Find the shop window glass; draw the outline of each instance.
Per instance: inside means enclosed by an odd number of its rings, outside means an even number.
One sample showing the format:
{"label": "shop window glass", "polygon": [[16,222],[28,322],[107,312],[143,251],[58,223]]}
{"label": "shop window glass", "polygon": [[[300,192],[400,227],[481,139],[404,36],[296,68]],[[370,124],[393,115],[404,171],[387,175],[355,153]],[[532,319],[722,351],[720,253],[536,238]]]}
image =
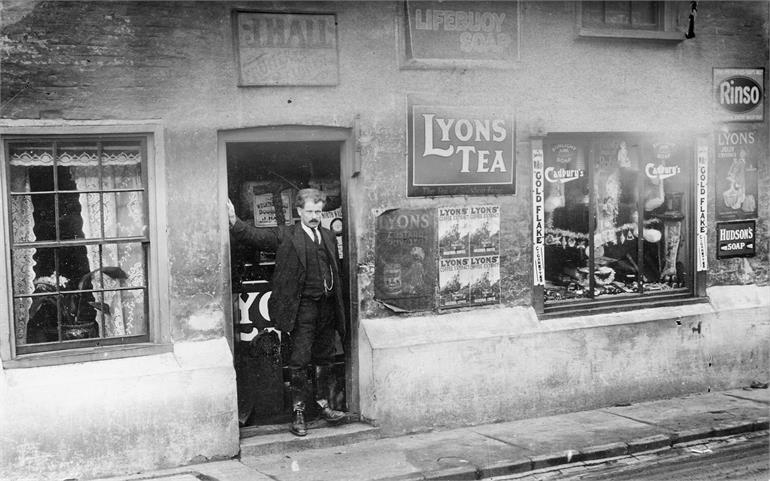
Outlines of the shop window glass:
{"label": "shop window glass", "polygon": [[9,180],[12,281],[14,335],[17,354],[149,340],[147,262],[150,248],[145,189],[146,139],[37,139],[9,140],[5,143]]}
{"label": "shop window glass", "polygon": [[660,295],[688,295],[693,293],[690,222],[691,146],[687,140],[647,135],[550,136],[544,143],[546,193],[544,205],[546,227],[545,244],[545,306]]}
{"label": "shop window glass", "polygon": [[603,27],[625,29],[637,29],[660,30],[664,27],[660,21],[663,6],[663,2],[653,1],[588,1],[582,3],[582,25],[588,27]]}

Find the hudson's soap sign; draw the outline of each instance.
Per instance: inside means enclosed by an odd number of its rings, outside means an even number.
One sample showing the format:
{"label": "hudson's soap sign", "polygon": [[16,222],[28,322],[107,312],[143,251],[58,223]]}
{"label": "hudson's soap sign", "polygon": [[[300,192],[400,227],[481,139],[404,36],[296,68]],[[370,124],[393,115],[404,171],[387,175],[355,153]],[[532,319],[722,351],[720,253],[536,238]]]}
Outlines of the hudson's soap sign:
{"label": "hudson's soap sign", "polygon": [[439,106],[434,103],[421,102],[413,97],[408,97],[408,192],[409,196],[453,195],[476,194],[480,195],[495,194],[515,194],[514,144],[515,146],[513,116],[500,109],[479,107]]}

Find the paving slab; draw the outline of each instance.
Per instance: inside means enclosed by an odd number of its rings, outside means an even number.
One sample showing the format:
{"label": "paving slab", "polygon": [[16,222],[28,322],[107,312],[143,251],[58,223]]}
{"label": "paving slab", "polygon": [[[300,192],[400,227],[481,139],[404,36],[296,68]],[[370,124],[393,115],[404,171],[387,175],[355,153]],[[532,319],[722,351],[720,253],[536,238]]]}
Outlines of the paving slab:
{"label": "paving slab", "polygon": [[768,409],[767,405],[753,400],[730,396],[720,393],[707,393],[679,398],[648,402],[627,406],[606,408],[603,411],[643,423],[658,426],[670,432],[701,430],[708,430],[718,425],[738,421],[757,419],[767,415]]}
{"label": "paving slab", "polygon": [[476,427],[476,432],[493,438],[520,448],[525,455],[535,455],[574,451],[597,445],[628,441],[664,433],[661,428],[601,411],[585,411],[573,413]]}
{"label": "paving slab", "polygon": [[[282,481],[297,480],[328,480],[332,473],[335,480],[353,480],[391,478],[419,473],[428,474],[450,470],[476,469],[480,466],[489,465],[501,459],[520,458],[521,449],[476,433],[469,429],[454,430],[359,442],[351,445],[264,456],[241,457],[242,462],[253,469]],[[362,478],[362,472],[370,476],[376,472],[376,477]]]}
{"label": "paving slab", "polygon": [[[721,394],[738,398],[756,401],[770,406],[770,389],[765,388],[761,389],[744,388],[744,389],[731,390],[722,392]],[[769,406],[768,410],[770,410]]]}

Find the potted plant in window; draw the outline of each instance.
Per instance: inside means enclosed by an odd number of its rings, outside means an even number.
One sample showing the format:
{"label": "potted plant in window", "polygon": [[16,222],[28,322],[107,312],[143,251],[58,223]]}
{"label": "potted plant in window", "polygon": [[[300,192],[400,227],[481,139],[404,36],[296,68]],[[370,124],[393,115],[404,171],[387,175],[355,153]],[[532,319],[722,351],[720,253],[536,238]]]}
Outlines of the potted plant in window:
{"label": "potted plant in window", "polygon": [[[99,337],[99,326],[95,318],[96,310],[107,316],[111,315],[109,304],[102,302],[95,301],[91,292],[86,289],[93,289],[92,278],[99,272],[122,283],[127,278],[127,274],[118,266],[107,266],[92,271],[82,276],[74,287],[69,279],[63,276],[57,276],[56,272],[49,276],[34,279],[35,293],[57,293],[57,278],[58,280],[58,292],[61,292],[61,340],[72,340]],[[28,342],[54,342],[59,340],[59,331],[57,315],[57,301],[55,296],[42,296],[34,298],[29,310]],[[70,293],[66,290],[75,291]]]}

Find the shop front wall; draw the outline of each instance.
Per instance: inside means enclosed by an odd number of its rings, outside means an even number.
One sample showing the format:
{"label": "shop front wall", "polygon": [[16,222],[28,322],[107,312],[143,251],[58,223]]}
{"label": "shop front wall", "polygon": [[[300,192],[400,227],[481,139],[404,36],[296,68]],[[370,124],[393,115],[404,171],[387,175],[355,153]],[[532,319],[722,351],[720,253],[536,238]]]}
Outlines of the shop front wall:
{"label": "shop front wall", "polygon": [[[455,65],[450,68],[408,68],[403,62],[403,6],[398,2],[255,4],[212,2],[142,4],[106,2],[34,3],[3,25],[3,119],[102,119],[161,119],[165,176],[155,180],[163,207],[168,269],[166,317],[171,352],[148,357],[23,370],[4,369],[0,381],[12,406],[6,413],[18,413],[29,394],[41,400],[34,430],[8,415],[1,422],[34,444],[60,415],[46,399],[56,399],[52,378],[91,380],[64,408],[74,414],[88,392],[104,393],[113,385],[144,386],[93,412],[91,435],[79,438],[80,425],[58,431],[80,452],[99,452],[94,445],[134,446],[145,465],[173,465],[237,453],[234,373],[225,338],[230,318],[225,209],[217,145],[218,132],[272,126],[322,126],[348,128],[354,136],[360,171],[347,181],[347,211],[356,253],[352,291],[359,397],[353,401],[364,417],[394,433],[533,416],[735,386],[766,377],[768,321],[768,243],[770,208],[766,121],[746,125],[757,130],[763,155],[758,165],[757,252],[753,258],[716,260],[713,236],[709,237],[706,292],[711,302],[673,308],[647,308],[623,314],[572,315],[553,319],[538,319],[532,268],[532,140],[557,132],[685,132],[709,138],[709,176],[715,173],[714,134],[722,125],[714,115],[711,67],[767,67],[767,3],[742,2],[701,5],[695,39],[668,42],[575,38],[575,5],[568,2],[521,2],[518,6],[518,58],[505,69]],[[377,297],[377,218],[390,209],[437,209],[470,206],[499,206],[499,300],[492,305],[440,310],[435,304],[414,314],[396,313]],[[407,92],[452,105],[499,105],[515,113],[515,194],[407,197]],[[335,86],[238,86],[231,17],[234,10],[336,14],[338,72]],[[28,458],[16,449],[6,449],[3,467],[21,468],[29,457],[69,458],[67,448],[41,443]],[[109,470],[125,473],[139,466],[106,450],[83,476]],[[205,361],[164,368],[181,350],[206,352]],[[714,178],[709,177],[708,231],[715,231]],[[75,476],[76,463],[62,462],[55,476]],[[19,377],[28,377],[26,388],[16,388]],[[60,19],[77,17],[77,29]],[[185,388],[154,390],[177,383]],[[27,77],[36,88],[23,88]]]}

